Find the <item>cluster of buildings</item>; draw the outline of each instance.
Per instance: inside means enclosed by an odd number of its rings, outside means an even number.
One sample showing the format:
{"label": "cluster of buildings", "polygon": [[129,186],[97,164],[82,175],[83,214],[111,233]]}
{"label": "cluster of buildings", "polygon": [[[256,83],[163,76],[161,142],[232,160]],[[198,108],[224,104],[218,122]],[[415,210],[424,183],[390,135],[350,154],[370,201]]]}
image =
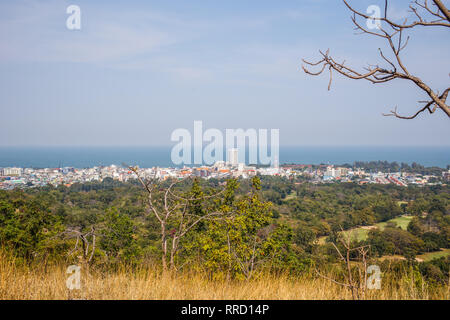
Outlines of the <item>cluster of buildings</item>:
{"label": "cluster of buildings", "polygon": [[[450,180],[450,171],[442,173],[442,177],[421,175],[407,172],[390,173],[376,172],[378,173],[367,172],[361,169],[335,166],[331,165],[285,165],[280,167],[276,160],[271,167],[263,167],[249,166],[238,162],[237,149],[229,149],[229,162],[219,161],[211,166],[172,168],[144,168],[140,170],[143,177],[150,177],[163,180],[171,178],[181,179],[189,177],[194,177],[223,179],[232,177],[237,178],[248,178],[256,175],[267,176],[278,176],[291,178],[300,177],[314,183],[353,182],[361,184],[371,183],[382,184],[393,184],[401,186],[434,184]],[[69,186],[75,183],[83,183],[97,181],[102,181],[107,178],[124,182],[129,180],[136,179],[136,175],[129,168],[112,165],[80,169],[70,167],[58,168],[19,168],[15,167],[0,168],[0,189],[9,189],[50,185],[64,185]]]}
{"label": "cluster of buildings", "polygon": [[308,165],[291,165],[283,167],[291,169],[292,174],[305,176],[314,183],[345,182],[355,182],[361,184],[373,183],[380,184],[394,184],[399,186],[416,185],[431,185],[441,183],[441,181],[450,181],[450,170],[442,173],[442,176],[426,175],[422,175],[417,173],[405,172],[397,172],[393,173],[387,172],[368,172],[359,168],[337,167],[330,165],[322,165],[318,166]]}
{"label": "cluster of buildings", "polygon": [[[137,179],[135,173],[125,167],[111,165],[80,169],[70,167],[58,168],[0,168],[0,189],[10,189],[28,187],[38,187],[51,184],[55,186],[62,185],[70,186],[75,183],[83,183],[97,181],[102,181],[107,178],[124,182],[133,179]],[[142,176],[146,178],[150,177],[163,180],[171,178],[183,179],[189,177],[199,177],[207,179],[214,178],[220,179],[233,177],[236,178],[248,178],[257,175],[275,175],[289,177],[292,173],[290,169],[279,168],[277,164],[271,167],[263,168],[258,168],[254,166],[248,166],[242,163],[238,163],[237,152],[232,152],[229,162],[219,161],[211,166],[190,167],[176,168],[163,168],[157,167],[140,169]]]}

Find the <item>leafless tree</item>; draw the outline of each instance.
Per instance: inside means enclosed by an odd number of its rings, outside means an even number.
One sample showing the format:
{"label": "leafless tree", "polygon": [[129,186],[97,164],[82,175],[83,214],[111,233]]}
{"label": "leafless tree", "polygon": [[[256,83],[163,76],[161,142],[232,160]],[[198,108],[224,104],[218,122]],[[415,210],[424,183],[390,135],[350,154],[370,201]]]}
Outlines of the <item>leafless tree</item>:
{"label": "leafless tree", "polygon": [[[352,237],[351,233],[346,234],[341,227],[341,230],[338,239],[343,248],[339,250],[339,246],[335,243],[331,243],[338,254],[340,261],[344,263],[345,269],[345,280],[342,282],[324,275],[317,270],[315,271],[319,276],[339,285],[347,288],[351,291],[352,299],[356,300],[365,299],[365,296],[367,288],[368,270],[367,271],[368,254],[370,249],[369,245],[353,247],[351,242]],[[354,256],[353,252],[356,252],[356,259]]]}
{"label": "leafless tree", "polygon": [[[92,261],[95,253],[96,245],[96,240],[98,235],[94,226],[91,226],[91,229],[89,231],[85,232],[75,229],[69,228],[61,234],[67,238],[65,239],[77,239],[74,248],[67,254],[70,256],[77,252],[81,249],[81,258],[84,265],[89,265]],[[78,247],[81,241],[81,248]]]}
{"label": "leafless tree", "polygon": [[[379,48],[379,54],[386,67],[371,65],[360,71],[346,65],[345,61],[339,62],[330,55],[329,48],[326,52],[320,51],[322,58],[317,62],[303,61],[308,67],[319,67],[318,71],[313,71],[302,65],[304,72],[313,76],[318,76],[328,69],[330,78],[328,87],[330,91],[334,71],[348,78],[357,80],[364,79],[374,84],[385,83],[397,79],[403,79],[411,82],[428,96],[427,101],[418,101],[425,105],[420,107],[415,113],[409,116],[400,115],[397,111],[397,107],[383,116],[393,116],[402,119],[413,119],[423,112],[428,111],[431,115],[439,108],[450,118],[450,108],[446,101],[449,93],[450,87],[445,89],[441,92],[434,90],[420,78],[410,73],[401,57],[402,52],[408,44],[409,36],[405,38],[404,34],[406,30],[422,27],[435,27],[450,28],[450,12],[442,0],[432,0],[432,4],[425,0],[414,0],[409,6],[409,10],[415,16],[414,21],[410,22],[406,19],[400,24],[388,18],[388,0],[384,4],[384,15],[380,17],[372,17],[353,8],[347,0],[342,1],[352,13],[352,21],[355,26],[355,30],[362,34],[367,34],[385,39],[390,47],[392,59]],[[377,28],[373,29],[366,27],[362,21],[371,21],[377,24]]]}
{"label": "leafless tree", "polygon": [[[187,197],[180,194],[175,191],[175,187],[181,180],[173,180],[168,187],[163,187],[161,183],[154,176],[146,177],[141,173],[138,167],[129,167],[129,169],[134,172],[138,180],[147,193],[147,200],[148,210],[147,214],[151,214],[156,218],[160,225],[160,234],[162,254],[162,265],[164,270],[167,270],[169,266],[171,270],[176,270],[175,259],[180,247],[180,240],[190,231],[202,221],[231,213],[224,213],[217,211],[206,212],[202,215],[198,215],[189,211],[189,204],[197,200],[205,201],[218,196],[224,192],[223,190],[210,195],[204,195],[200,198],[196,197]],[[170,228],[171,225],[175,227]]]}

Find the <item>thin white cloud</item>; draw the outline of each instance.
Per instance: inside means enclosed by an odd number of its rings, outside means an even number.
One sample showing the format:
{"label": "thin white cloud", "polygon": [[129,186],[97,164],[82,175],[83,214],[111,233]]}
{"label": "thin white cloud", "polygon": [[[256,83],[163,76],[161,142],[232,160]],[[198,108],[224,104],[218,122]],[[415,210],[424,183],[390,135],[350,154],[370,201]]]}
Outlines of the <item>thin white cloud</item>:
{"label": "thin white cloud", "polygon": [[109,62],[148,53],[176,42],[176,37],[163,30],[155,27],[146,20],[142,21],[130,19],[127,23],[116,22],[120,13],[106,17],[93,19],[95,8],[82,8],[82,30],[68,30],[64,24],[68,16],[65,12],[65,6],[55,2],[41,4],[35,1],[27,1],[0,6],[7,12],[8,18],[0,21],[0,40],[5,46],[0,52],[0,59],[4,62],[10,61],[53,62]]}

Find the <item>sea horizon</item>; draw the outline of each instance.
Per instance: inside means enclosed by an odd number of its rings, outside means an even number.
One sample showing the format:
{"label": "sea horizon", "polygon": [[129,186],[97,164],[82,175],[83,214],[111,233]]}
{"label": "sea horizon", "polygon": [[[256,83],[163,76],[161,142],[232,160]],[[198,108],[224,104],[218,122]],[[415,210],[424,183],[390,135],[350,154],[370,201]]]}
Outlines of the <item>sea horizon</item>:
{"label": "sea horizon", "polygon": [[[130,165],[138,165],[142,167],[179,167],[171,162],[171,150],[174,146],[0,146],[0,167],[17,167],[48,168],[67,167],[82,168],[98,166],[120,165],[124,163]],[[450,146],[321,146],[300,146],[286,145],[280,147],[279,164],[331,164],[335,165],[350,164],[360,161],[383,161],[412,164],[414,162],[427,167],[435,166],[445,168],[450,164]]]}

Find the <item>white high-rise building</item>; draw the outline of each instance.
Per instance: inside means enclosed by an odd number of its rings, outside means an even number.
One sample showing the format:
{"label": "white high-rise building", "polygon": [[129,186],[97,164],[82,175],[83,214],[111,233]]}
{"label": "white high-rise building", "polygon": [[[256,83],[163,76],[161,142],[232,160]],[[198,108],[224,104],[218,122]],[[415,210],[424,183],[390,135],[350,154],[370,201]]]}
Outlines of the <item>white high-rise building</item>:
{"label": "white high-rise building", "polygon": [[229,165],[233,166],[237,166],[239,162],[238,155],[238,149],[236,148],[232,148],[228,150],[228,161]]}

